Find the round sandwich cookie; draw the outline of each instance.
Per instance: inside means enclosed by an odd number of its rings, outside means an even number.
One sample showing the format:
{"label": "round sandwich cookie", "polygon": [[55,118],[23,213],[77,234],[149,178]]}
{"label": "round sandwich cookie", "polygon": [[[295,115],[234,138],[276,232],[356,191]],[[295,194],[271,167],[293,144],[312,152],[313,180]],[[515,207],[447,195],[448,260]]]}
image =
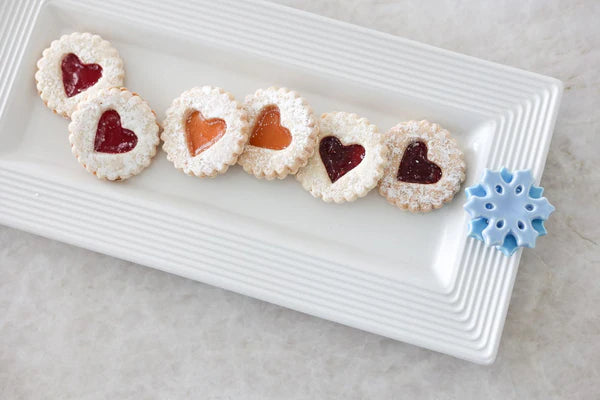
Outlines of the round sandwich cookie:
{"label": "round sandwich cookie", "polygon": [[247,114],[242,105],[237,102],[233,95],[220,88],[205,86],[193,88],[184,92],[173,101],[166,114],[161,137],[168,160],[172,162],[176,168],[181,170],[187,174],[202,177],[210,177],[226,172],[228,168],[236,163],[245,146],[249,136],[248,119]]}
{"label": "round sandwich cookie", "polygon": [[238,162],[247,172],[261,178],[272,179],[276,178],[283,179],[289,174],[295,174],[299,168],[305,165],[314,151],[319,128],[313,116],[313,111],[306,101],[295,92],[284,88],[272,88],[260,89],[245,98],[245,108],[248,114],[250,129],[250,139]]}
{"label": "round sandwich cookie", "polygon": [[72,120],[69,125],[69,140],[72,146],[72,152],[80,163],[89,171],[101,179],[114,180],[124,180],[139,173],[150,164],[159,143],[159,127],[154,113],[146,102],[138,95],[123,88],[111,88],[98,91],[94,96],[88,97],[80,103],[72,115]]}
{"label": "round sandwich cookie", "polygon": [[320,131],[318,141],[318,150],[305,167],[298,172],[297,177],[303,187],[316,197],[321,198],[325,201],[339,203],[352,201],[364,196],[376,186],[382,175],[387,161],[387,148],[384,143],[383,137],[378,131],[376,126],[372,124],[366,119],[350,113],[340,112],[324,113],[320,119]]}
{"label": "round sandwich cookie", "polygon": [[379,186],[379,192],[392,204],[412,212],[427,212],[441,207],[452,199],[459,190],[461,185],[465,178],[466,166],[463,153],[455,140],[448,131],[437,124],[423,120],[403,122],[390,129],[385,135],[385,141],[390,151],[390,160]]}
{"label": "round sandwich cookie", "polygon": [[38,69],[35,75],[38,91],[45,104],[56,113],[69,118],[77,105],[85,96],[89,96],[102,89],[123,86],[124,72],[123,62],[118,52],[109,42],[94,34],[77,32],[68,35],[64,35],[59,39],[52,42],[49,48],[45,49],[37,64]]}

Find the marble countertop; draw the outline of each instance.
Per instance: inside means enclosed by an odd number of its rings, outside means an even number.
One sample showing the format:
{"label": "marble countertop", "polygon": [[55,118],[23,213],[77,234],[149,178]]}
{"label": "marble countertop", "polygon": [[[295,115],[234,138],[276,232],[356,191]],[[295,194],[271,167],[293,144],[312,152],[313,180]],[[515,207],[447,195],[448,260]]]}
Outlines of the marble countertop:
{"label": "marble countertop", "polygon": [[556,77],[565,82],[565,91],[542,183],[557,210],[546,224],[551,234],[538,242],[538,248],[524,252],[496,363],[485,367],[336,324],[182,278],[1,226],[0,234],[0,399],[60,398],[65,399],[145,398],[260,399],[398,399],[596,399],[600,390],[600,170],[600,56],[600,2],[593,0],[562,2],[554,0],[484,2],[425,1],[411,2],[352,0],[346,1],[278,0],[284,4],[485,59]]}

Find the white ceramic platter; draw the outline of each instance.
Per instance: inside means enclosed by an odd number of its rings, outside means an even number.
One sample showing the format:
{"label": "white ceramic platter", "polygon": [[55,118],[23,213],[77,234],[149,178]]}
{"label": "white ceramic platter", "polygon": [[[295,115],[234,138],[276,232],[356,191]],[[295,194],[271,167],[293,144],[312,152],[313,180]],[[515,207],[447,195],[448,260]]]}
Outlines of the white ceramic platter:
{"label": "white ceramic platter", "polygon": [[388,204],[375,190],[355,203],[334,206],[313,198],[291,176],[282,181],[259,181],[238,167],[213,180],[188,177],[174,169],[162,151],[144,173],[124,183],[102,182],[86,172],[71,155],[67,135],[67,121],[48,110],[37,95],[34,82],[35,64],[43,49],[62,34],[77,31],[96,32],[113,43],[125,61],[127,87],[146,98],[162,120],[169,102],[187,88],[206,84],[224,87],[240,99],[260,87],[285,86],[299,91],[318,113],[336,110],[354,112],[369,119],[384,131],[403,119],[426,119],[438,122],[454,134],[466,154],[468,174],[465,186],[477,181],[484,167],[531,168],[538,183],[541,176],[563,87],[559,81],[272,4],[241,1],[129,1],[125,7],[121,1],[4,0],[0,6],[0,223],[194,279],[344,324],[481,363],[491,363],[495,358],[521,252],[509,258],[466,237],[467,217],[462,208],[465,198],[463,190],[448,207],[425,215],[411,215]]}

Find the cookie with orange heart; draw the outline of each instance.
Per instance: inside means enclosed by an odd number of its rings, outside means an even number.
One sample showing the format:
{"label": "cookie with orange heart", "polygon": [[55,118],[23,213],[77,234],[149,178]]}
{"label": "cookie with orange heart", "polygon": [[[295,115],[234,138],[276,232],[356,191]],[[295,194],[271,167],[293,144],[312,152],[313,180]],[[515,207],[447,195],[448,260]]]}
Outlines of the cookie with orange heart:
{"label": "cookie with orange heart", "polygon": [[305,167],[300,170],[296,176],[303,186],[307,190],[315,197],[321,198],[325,201],[339,203],[352,201],[364,196],[376,186],[382,175],[387,161],[388,150],[384,143],[382,135],[378,132],[377,127],[364,118],[360,118],[355,114],[343,112],[324,113],[320,119],[320,130],[318,144],[318,150]]}
{"label": "cookie with orange heart", "polygon": [[164,142],[163,148],[167,154],[167,158],[173,163],[175,167],[190,175],[201,177],[210,177],[226,172],[228,168],[236,163],[248,139],[248,121],[247,114],[242,105],[237,102],[233,95],[220,88],[207,86],[189,89],[174,100],[167,111],[161,138]]}
{"label": "cookie with orange heart", "polygon": [[45,104],[56,113],[69,118],[79,102],[85,97],[94,95],[96,91],[112,87],[119,87],[123,85],[124,73],[123,63],[117,50],[108,42],[97,35],[75,32],[52,42],[49,48],[44,50],[41,58],[37,63],[38,70],[35,75],[38,91]]}
{"label": "cookie with orange heart", "polygon": [[97,91],[95,95],[86,97],[77,107],[71,116],[72,120],[69,125],[69,140],[71,144],[73,153],[81,164],[89,171],[101,179],[114,180],[124,180],[139,173],[150,164],[155,154],[159,141],[159,126],[156,120],[156,116],[148,104],[138,95],[123,88],[111,88]]}
{"label": "cookie with orange heart", "polygon": [[245,108],[248,114],[250,129],[250,139],[238,162],[247,172],[261,178],[272,179],[276,178],[283,179],[289,174],[294,174],[305,165],[314,152],[319,128],[314,119],[312,109],[304,99],[297,93],[284,88],[271,87],[267,89],[260,89],[245,98]]}
{"label": "cookie with orange heart", "polygon": [[463,153],[455,140],[448,131],[437,124],[423,120],[403,122],[390,129],[385,135],[385,140],[390,152],[390,160],[379,186],[379,191],[390,203],[413,212],[426,212],[442,207],[445,203],[450,201],[459,190],[464,179],[466,166]]}

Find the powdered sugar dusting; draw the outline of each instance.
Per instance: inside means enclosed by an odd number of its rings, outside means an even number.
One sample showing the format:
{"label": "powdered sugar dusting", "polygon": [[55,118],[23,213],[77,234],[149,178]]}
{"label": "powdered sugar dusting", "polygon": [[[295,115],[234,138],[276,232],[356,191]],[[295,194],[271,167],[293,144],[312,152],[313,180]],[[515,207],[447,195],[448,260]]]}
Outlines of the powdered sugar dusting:
{"label": "powdered sugar dusting", "polygon": [[378,131],[376,126],[369,123],[367,119],[358,117],[357,115],[343,112],[324,113],[320,119],[320,130],[318,142],[323,138],[329,136],[336,136],[343,145],[360,144],[365,148],[365,155],[361,163],[341,177],[335,183],[331,182],[318,151],[309,161],[307,165],[298,172],[297,177],[305,189],[309,191],[313,196],[322,198],[324,201],[341,203],[347,201],[353,201],[359,197],[365,196],[370,190],[376,186],[383,173],[387,160],[387,148],[384,143],[383,137]]}
{"label": "powdered sugar dusting", "polygon": [[[90,172],[95,173],[100,179],[117,180],[126,179],[140,172],[149,165],[156,151],[159,141],[159,127],[156,121],[156,116],[149,106],[141,97],[121,88],[113,88],[96,91],[93,96],[87,96],[78,106],[72,115],[72,120],[69,126],[69,140],[72,146],[72,151],[82,165]],[[102,153],[94,151],[94,144],[98,122],[102,114],[108,110],[114,110],[118,112],[121,120],[121,126],[134,132],[138,138],[136,147],[126,153],[116,154]]]}
{"label": "powdered sugar dusting", "polygon": [[[423,120],[403,122],[393,127],[384,135],[386,144],[390,151],[390,160],[380,184],[379,191],[391,203],[401,208],[416,212],[424,212],[439,208],[446,202],[450,201],[458,191],[465,178],[465,171],[466,167],[463,154],[457,143],[448,132],[437,124]],[[397,179],[398,169],[405,150],[408,145],[417,141],[421,141],[425,143],[428,149],[427,158],[439,166],[442,171],[442,177],[438,182],[431,184],[423,184],[402,182]]]}
{"label": "powdered sugar dusting", "polygon": [[279,123],[290,131],[292,138],[290,145],[282,150],[274,150],[253,146],[248,143],[238,162],[247,172],[266,179],[283,178],[289,174],[295,174],[299,168],[305,165],[314,151],[319,128],[315,122],[312,110],[305,100],[296,93],[285,88],[276,88],[272,87],[267,89],[259,89],[253,94],[247,96],[244,105],[247,112],[250,129],[252,130],[260,113],[264,107],[273,104],[278,106],[281,119]]}
{"label": "powdered sugar dusting", "polygon": [[[80,101],[100,90],[112,87],[118,87],[123,85],[124,72],[123,63],[117,51],[110,43],[99,36],[88,33],[75,33],[64,35],[59,39],[52,42],[49,48],[44,50],[41,58],[37,63],[38,70],[35,75],[38,92],[47,106],[57,113],[69,118]],[[85,64],[93,63],[98,64],[102,67],[102,76],[95,84],[82,92],[68,98],[63,87],[61,64],[63,57],[70,53],[74,53]]]}
{"label": "powdered sugar dusting", "polygon": [[[167,157],[176,167],[188,174],[201,177],[212,176],[226,171],[229,166],[236,163],[248,139],[248,120],[247,113],[231,94],[220,88],[205,86],[191,89],[183,93],[173,101],[166,113],[166,118],[164,122],[164,130],[161,137],[164,142],[163,148],[167,153]],[[220,139],[196,156],[190,155],[188,148],[185,121],[189,113],[195,111],[199,111],[205,119],[219,118],[224,120],[226,124],[226,132]]]}

